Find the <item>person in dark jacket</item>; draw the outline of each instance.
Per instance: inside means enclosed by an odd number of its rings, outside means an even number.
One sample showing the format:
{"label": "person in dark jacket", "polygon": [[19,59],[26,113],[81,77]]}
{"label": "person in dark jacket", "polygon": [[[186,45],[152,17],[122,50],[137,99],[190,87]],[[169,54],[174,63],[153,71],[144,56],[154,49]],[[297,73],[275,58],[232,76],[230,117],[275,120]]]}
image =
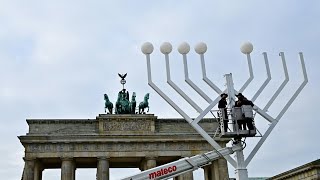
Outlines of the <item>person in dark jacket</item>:
{"label": "person in dark jacket", "polygon": [[251,105],[252,107],[254,106],[253,102],[247,99],[242,93],[238,93],[238,95],[235,95],[238,99],[235,104],[235,107],[241,107],[243,105]]}
{"label": "person in dark jacket", "polygon": [[[253,102],[249,100],[244,96],[243,97],[242,93],[237,93],[239,94],[235,96],[238,98],[238,99],[235,104],[235,107],[241,107],[243,105],[251,105],[252,107],[254,106]],[[238,122],[239,128],[241,131],[243,127],[243,130],[246,130],[246,127],[247,125],[249,130],[254,130],[253,121],[253,119],[249,118],[251,119],[247,119],[244,121],[240,121]]]}
{"label": "person in dark jacket", "polygon": [[235,103],[235,107],[240,107],[244,104],[243,103],[245,97],[241,94],[243,93],[237,93],[239,94],[235,95],[237,97],[237,101]]}
{"label": "person in dark jacket", "polygon": [[218,104],[218,108],[221,109],[223,109],[224,119],[224,132],[227,132],[228,128],[228,121],[227,106],[227,102],[226,98],[229,96],[225,93],[223,93],[219,96],[221,96],[221,98]]}

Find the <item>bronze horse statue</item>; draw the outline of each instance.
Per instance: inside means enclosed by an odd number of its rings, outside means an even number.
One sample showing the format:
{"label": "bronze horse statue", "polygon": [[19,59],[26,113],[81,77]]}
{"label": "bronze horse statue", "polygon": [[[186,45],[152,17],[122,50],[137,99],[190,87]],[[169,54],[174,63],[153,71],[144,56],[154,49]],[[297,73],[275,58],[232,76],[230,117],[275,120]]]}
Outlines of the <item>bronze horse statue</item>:
{"label": "bronze horse statue", "polygon": [[149,93],[147,93],[144,97],[144,101],[139,104],[139,114],[145,114],[144,109],[147,108],[148,108],[148,111],[146,112],[149,112],[149,105],[148,101],[149,97]]}
{"label": "bronze horse statue", "polygon": [[113,106],[114,105],[110,102],[108,97],[107,94],[104,94],[105,106],[105,113],[107,108],[109,112],[108,113],[108,114],[112,114]]}

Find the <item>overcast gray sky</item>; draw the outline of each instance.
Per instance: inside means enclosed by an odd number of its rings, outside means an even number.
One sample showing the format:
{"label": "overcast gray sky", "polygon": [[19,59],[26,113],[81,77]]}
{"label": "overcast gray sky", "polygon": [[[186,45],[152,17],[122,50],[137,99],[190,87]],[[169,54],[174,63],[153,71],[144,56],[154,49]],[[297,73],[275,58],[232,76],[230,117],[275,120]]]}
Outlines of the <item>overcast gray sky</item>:
{"label": "overcast gray sky", "polygon": [[[267,51],[273,79],[255,103],[262,108],[284,80],[279,52],[285,52],[290,77],[290,81],[269,111],[272,116],[277,115],[302,81],[302,77],[298,53],[303,50],[309,77],[309,83],[283,117],[248,167],[249,176],[271,176],[319,158],[318,129],[320,125],[317,115],[318,110],[317,105],[320,100],[319,89],[320,84],[319,57],[320,27],[320,1],[276,0],[262,1],[252,0],[232,1],[228,0],[220,1],[173,1],[169,0],[155,1],[59,1],[8,1],[0,0],[0,107],[1,117],[0,176],[8,180],[20,179],[24,163],[22,159],[24,150],[17,137],[26,133],[28,128],[25,118],[93,118],[103,111],[103,94],[107,93],[114,102],[118,91],[122,88],[117,73],[128,73],[126,88],[137,93],[137,100],[141,101],[145,93],[150,92],[150,111],[159,117],[181,117],[147,85],[147,77],[145,57],[140,50],[141,45],[147,41],[154,43],[155,50],[151,57],[154,81],[191,116],[195,117],[197,113],[165,83],[164,57],[159,51],[159,46],[166,41],[171,42],[174,49],[171,55],[172,79],[204,109],[208,104],[185,84],[183,79],[182,58],[176,50],[179,44],[185,41],[193,47],[199,42],[207,42],[208,50],[205,56],[208,77],[222,89],[224,88],[224,74],[232,72],[236,88],[239,89],[248,77],[246,58],[239,50],[241,44],[245,41],[251,41],[254,46],[252,57],[255,78],[244,93],[250,98],[266,78],[262,52]],[[218,95],[201,80],[201,69],[199,57],[192,49],[188,56],[190,78],[214,99]],[[95,179],[95,170],[77,170],[78,180]],[[44,178],[50,180],[59,179],[60,173],[57,169],[44,172]],[[122,177],[133,171],[112,170],[111,180]],[[262,131],[267,127],[266,121],[258,117],[256,120]],[[248,140],[248,150],[253,147],[255,140]],[[201,172],[197,172],[194,179],[199,179]],[[233,169],[229,168],[232,177]]]}

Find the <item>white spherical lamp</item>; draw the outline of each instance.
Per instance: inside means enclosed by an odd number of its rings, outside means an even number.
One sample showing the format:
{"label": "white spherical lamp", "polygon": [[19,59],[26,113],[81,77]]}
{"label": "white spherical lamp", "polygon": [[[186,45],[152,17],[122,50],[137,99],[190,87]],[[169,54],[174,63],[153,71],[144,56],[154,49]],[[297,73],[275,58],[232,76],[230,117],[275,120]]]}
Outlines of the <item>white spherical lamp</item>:
{"label": "white spherical lamp", "polygon": [[187,42],[183,42],[183,43],[179,45],[178,50],[179,53],[181,54],[185,54],[189,53],[190,49],[190,46]]}
{"label": "white spherical lamp", "polygon": [[207,50],[207,45],[205,43],[202,42],[198,43],[195,47],[195,51],[199,54],[204,54]]}
{"label": "white spherical lamp", "polygon": [[151,54],[152,53],[154,49],[153,45],[149,42],[145,42],[141,47],[141,51],[145,54]]}
{"label": "white spherical lamp", "polygon": [[241,52],[244,54],[249,54],[253,51],[253,47],[252,43],[248,42],[246,42],[242,44],[240,48]]}
{"label": "white spherical lamp", "polygon": [[160,50],[163,54],[167,54],[171,53],[172,49],[172,45],[168,42],[164,42],[160,47]]}

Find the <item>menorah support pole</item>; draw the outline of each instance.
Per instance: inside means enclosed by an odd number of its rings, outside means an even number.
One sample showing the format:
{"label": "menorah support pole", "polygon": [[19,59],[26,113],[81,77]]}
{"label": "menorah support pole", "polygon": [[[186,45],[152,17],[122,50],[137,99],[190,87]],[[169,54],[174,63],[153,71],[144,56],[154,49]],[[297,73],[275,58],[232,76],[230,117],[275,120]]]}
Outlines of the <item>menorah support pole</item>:
{"label": "menorah support pole", "polygon": [[231,74],[227,74],[225,75],[226,79],[227,90],[229,99],[229,103],[228,103],[229,105],[228,106],[230,107],[234,107],[235,103],[235,92],[233,83],[232,74],[230,73]]}
{"label": "menorah support pole", "polygon": [[[238,150],[240,151],[236,151],[236,165],[235,170],[236,168],[236,174],[237,180],[247,180],[248,178],[248,172],[246,166],[244,157],[243,150]],[[234,107],[235,103],[235,92],[233,82],[232,75],[231,73],[225,75],[226,79],[227,89],[229,97],[229,103],[228,103],[230,107]],[[239,139],[235,139],[236,141],[236,145],[241,147],[242,146],[241,142],[241,138]],[[234,130],[235,129],[238,127],[234,126]]]}
{"label": "menorah support pole", "polygon": [[[248,173],[245,163],[244,158],[243,151],[236,151],[237,166],[236,171],[236,179],[239,180],[248,180]],[[241,146],[241,143],[239,143],[239,146]]]}

